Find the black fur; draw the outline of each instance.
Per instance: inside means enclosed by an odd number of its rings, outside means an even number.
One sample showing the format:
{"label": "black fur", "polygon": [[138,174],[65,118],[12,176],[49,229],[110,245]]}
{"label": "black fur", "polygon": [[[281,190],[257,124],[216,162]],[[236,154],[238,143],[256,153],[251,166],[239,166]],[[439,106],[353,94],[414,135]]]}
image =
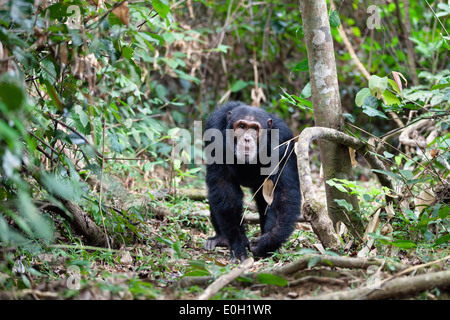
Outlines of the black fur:
{"label": "black fur", "polygon": [[[243,208],[243,192],[240,186],[249,187],[254,193],[263,183],[266,176],[261,175],[260,169],[263,165],[259,162],[255,164],[224,164],[226,159],[220,164],[215,163],[207,165],[206,181],[208,189],[211,218],[216,233],[214,237],[208,239],[205,246],[208,250],[213,250],[217,246],[229,246],[233,259],[238,258],[242,260],[247,257],[247,247],[256,256],[265,256],[269,253],[275,251],[288,239],[294,228],[294,224],[300,213],[301,194],[300,194],[296,155],[295,151],[288,157],[294,146],[294,141],[290,142],[286,156],[280,164],[278,171],[269,178],[276,184],[273,201],[267,209],[267,204],[262,194],[262,188],[255,196],[256,202],[260,216],[261,236],[257,241],[248,242],[245,232],[245,227],[241,223]],[[230,129],[234,120],[250,115],[260,123],[263,128],[267,128],[267,119],[273,119],[272,126],[268,131],[267,148],[271,151],[275,146],[270,146],[270,134],[273,129],[279,129],[280,144],[293,138],[292,132],[282,120],[260,108],[248,106],[240,102],[229,102],[219,108],[211,114],[206,124],[205,130],[213,128],[220,130],[223,135],[223,149],[225,159],[226,144],[225,134],[226,129]],[[278,152],[280,162],[286,152],[286,145],[271,152]],[[206,147],[212,142],[206,142]]]}

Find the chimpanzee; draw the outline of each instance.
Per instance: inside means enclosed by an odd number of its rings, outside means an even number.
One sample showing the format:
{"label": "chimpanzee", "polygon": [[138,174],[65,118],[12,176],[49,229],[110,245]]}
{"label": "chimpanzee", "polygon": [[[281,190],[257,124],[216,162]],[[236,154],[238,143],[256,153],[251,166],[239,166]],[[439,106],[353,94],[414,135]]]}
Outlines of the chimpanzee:
{"label": "chimpanzee", "polygon": [[[293,151],[294,141],[278,146],[294,137],[284,121],[260,108],[249,106],[241,102],[227,102],[212,113],[206,123],[205,132],[207,167],[206,179],[212,223],[217,235],[208,239],[205,244],[206,250],[212,250],[217,246],[230,246],[232,262],[239,258],[242,262],[247,256],[247,248],[256,256],[263,257],[276,250],[288,239],[294,228],[294,224],[300,214],[301,195],[300,194],[296,155]],[[243,208],[243,192],[240,186],[248,187],[253,191],[260,217],[261,237],[249,243],[242,220]],[[267,176],[275,185],[272,202],[269,206],[263,196],[261,186]]]}

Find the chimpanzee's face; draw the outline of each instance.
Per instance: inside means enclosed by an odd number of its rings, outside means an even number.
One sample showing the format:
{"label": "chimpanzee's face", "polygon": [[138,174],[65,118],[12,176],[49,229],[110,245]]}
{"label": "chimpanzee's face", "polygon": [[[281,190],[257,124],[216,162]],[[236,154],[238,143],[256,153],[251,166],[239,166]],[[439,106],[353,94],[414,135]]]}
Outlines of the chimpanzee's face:
{"label": "chimpanzee's face", "polygon": [[270,129],[272,123],[272,119],[265,117],[263,120],[255,111],[255,114],[249,113],[241,113],[239,109],[230,112],[228,120],[234,131],[234,152],[238,164],[257,164],[258,148],[259,141],[264,130]]}

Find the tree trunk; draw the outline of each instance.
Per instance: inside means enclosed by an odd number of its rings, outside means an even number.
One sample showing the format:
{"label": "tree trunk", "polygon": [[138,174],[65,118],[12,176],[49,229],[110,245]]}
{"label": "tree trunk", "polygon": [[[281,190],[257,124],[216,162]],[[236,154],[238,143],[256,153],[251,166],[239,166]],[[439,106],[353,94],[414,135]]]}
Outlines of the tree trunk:
{"label": "tree trunk", "polygon": [[[315,125],[343,131],[344,127],[334,53],[334,49],[325,0],[300,0],[300,10],[302,14],[303,28],[308,54],[308,58]],[[325,180],[336,178],[351,180],[352,175],[351,164],[348,148],[330,141],[319,141],[321,159]],[[328,213],[335,226],[338,221],[344,222],[355,237],[363,234],[364,230],[362,222],[358,216],[347,212],[333,200],[338,199],[344,199],[351,204],[357,212],[358,206],[356,197],[348,195],[326,184],[327,208]]]}

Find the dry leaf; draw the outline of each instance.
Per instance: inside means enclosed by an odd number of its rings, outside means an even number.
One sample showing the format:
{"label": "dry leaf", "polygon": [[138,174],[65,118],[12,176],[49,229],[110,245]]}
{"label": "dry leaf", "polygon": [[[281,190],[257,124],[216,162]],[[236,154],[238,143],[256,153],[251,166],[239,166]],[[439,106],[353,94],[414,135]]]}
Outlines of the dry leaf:
{"label": "dry leaf", "polygon": [[395,81],[397,84],[400,91],[402,91],[402,82],[399,76],[405,81],[405,86],[407,86],[407,81],[406,79],[400,72],[392,71],[393,76]]}
{"label": "dry leaf", "polygon": [[381,230],[381,234],[385,236],[386,236],[393,232],[393,227],[389,223],[385,225]]}
{"label": "dry leaf", "polygon": [[425,189],[427,190],[422,190],[419,194],[419,195],[414,198],[414,203],[416,207],[417,208],[418,208],[420,212],[424,207],[429,206],[435,201],[435,196],[433,191],[431,190]]}
{"label": "dry leaf", "polygon": [[128,4],[129,3],[125,2],[123,3],[112,11],[128,28],[129,25],[129,9]]}
{"label": "dry leaf", "polygon": [[346,226],[342,221],[338,221],[336,225],[336,228],[337,232],[340,237],[343,237],[343,235],[348,233],[348,230]]}
{"label": "dry leaf", "polygon": [[393,203],[391,202],[390,202],[386,205],[385,210],[387,214],[387,219],[389,220],[395,216],[395,212],[393,207]]}
{"label": "dry leaf", "polygon": [[127,251],[123,253],[120,258],[120,263],[125,264],[127,264],[128,265],[133,263],[133,260],[131,255],[130,252]]}
{"label": "dry leaf", "polygon": [[367,241],[368,237],[368,233],[372,233],[375,231],[379,224],[379,216],[381,211],[381,207],[380,209],[378,209],[369,223],[366,229],[365,233],[363,237],[363,241]]}
{"label": "dry leaf", "polygon": [[272,205],[271,204],[273,200],[273,195],[274,185],[272,180],[268,179],[264,182],[263,187],[263,191],[262,189],[263,196],[268,205]]}
{"label": "dry leaf", "polygon": [[69,63],[68,56],[68,50],[67,45],[66,43],[62,43],[59,49],[59,56],[62,63],[67,64]]}

